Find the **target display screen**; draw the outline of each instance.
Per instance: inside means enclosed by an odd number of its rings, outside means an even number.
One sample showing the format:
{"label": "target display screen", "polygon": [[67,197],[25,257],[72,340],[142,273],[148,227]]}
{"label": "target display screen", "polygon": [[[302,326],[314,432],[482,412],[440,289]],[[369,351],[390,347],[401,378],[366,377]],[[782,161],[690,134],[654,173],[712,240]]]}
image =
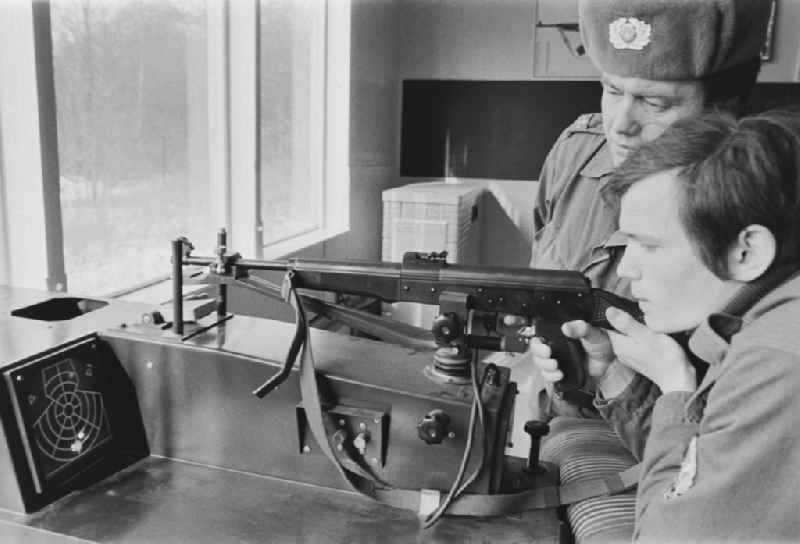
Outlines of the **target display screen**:
{"label": "target display screen", "polygon": [[69,348],[27,363],[5,374],[13,391],[14,409],[22,427],[25,451],[34,476],[34,484],[40,492],[46,481],[53,479],[88,457],[113,438],[104,395],[105,386],[102,366],[98,366],[95,343],[92,339]]}

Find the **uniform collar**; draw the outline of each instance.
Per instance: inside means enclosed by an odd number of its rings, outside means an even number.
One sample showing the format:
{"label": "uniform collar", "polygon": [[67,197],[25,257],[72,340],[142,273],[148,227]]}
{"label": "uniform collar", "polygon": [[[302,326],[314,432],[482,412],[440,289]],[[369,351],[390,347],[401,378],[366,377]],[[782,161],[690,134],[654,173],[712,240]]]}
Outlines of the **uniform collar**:
{"label": "uniform collar", "polygon": [[711,365],[719,364],[725,357],[732,338],[744,326],[751,320],[749,315],[751,311],[765,296],[798,272],[796,265],[788,267],[779,268],[756,280],[746,284],[736,292],[721,311],[712,314],[700,324],[690,337],[689,344],[690,350],[697,356]]}
{"label": "uniform collar", "polygon": [[614,165],[606,138],[603,138],[595,153],[583,167],[580,173],[581,176],[596,179],[606,178],[614,171]]}
{"label": "uniform collar", "polygon": [[612,233],[608,239],[604,242],[603,247],[612,247],[627,246],[627,237],[621,231],[617,230]]}

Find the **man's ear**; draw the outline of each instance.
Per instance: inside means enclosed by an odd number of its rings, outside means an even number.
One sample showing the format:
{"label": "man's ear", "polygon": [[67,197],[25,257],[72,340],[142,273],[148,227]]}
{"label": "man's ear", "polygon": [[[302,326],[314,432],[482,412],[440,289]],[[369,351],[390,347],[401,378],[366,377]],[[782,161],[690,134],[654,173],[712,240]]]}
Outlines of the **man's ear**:
{"label": "man's ear", "polygon": [[744,282],[750,282],[761,276],[769,267],[775,259],[777,251],[776,239],[769,229],[761,225],[749,225],[740,232],[729,254],[729,271],[732,279]]}

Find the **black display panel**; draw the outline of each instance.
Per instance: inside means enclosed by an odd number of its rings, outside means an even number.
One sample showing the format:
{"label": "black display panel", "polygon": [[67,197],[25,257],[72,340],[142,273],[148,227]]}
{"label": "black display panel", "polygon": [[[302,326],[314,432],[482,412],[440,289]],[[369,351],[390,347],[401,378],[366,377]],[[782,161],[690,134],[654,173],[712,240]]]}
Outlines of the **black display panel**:
{"label": "black display panel", "polygon": [[[460,177],[529,180],[538,179],[546,155],[561,132],[581,114],[600,111],[601,87],[598,81],[503,81],[405,80],[403,84],[400,157],[400,174],[404,176],[425,177],[442,177],[449,175]],[[751,112],[772,108],[797,108],[800,103],[800,83],[759,83],[753,91]]]}
{"label": "black display panel", "polygon": [[135,392],[130,381],[113,352],[94,334],[5,367],[2,372],[2,421],[26,511],[33,511],[67,493],[99,480],[148,454],[148,449]]}
{"label": "black display panel", "polygon": [[538,179],[546,154],[562,130],[583,113],[598,112],[600,107],[601,87],[597,81],[566,82],[562,81],[531,82],[527,81],[463,81],[407,80],[403,82],[401,149],[401,176],[439,177],[446,176],[528,180]]}

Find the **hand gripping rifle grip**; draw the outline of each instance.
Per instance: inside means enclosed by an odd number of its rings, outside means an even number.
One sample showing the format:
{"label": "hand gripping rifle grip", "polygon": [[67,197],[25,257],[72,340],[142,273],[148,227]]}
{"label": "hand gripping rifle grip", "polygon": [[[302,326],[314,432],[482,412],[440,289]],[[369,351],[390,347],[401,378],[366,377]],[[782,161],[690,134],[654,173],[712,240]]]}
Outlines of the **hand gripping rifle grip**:
{"label": "hand gripping rifle grip", "polygon": [[556,391],[563,392],[570,391],[581,388],[586,383],[586,373],[584,361],[584,350],[580,341],[565,336],[561,330],[561,323],[551,321],[539,320],[536,325],[536,334],[551,348],[551,357],[557,361],[559,368],[563,374],[563,378],[554,384]]}
{"label": "hand gripping rifle grip", "polygon": [[[543,337],[551,349],[551,357],[558,361],[559,368],[565,376],[559,382],[554,383],[555,390],[562,393],[579,389],[584,386],[586,381],[585,358],[585,353],[580,341],[565,336],[562,332],[560,323],[540,321],[537,325],[537,336]],[[644,323],[644,316],[636,302],[600,289],[593,289],[589,316],[586,321],[592,325],[608,329],[614,329],[606,317],[606,310],[610,307],[616,307],[624,311],[640,322]]]}

